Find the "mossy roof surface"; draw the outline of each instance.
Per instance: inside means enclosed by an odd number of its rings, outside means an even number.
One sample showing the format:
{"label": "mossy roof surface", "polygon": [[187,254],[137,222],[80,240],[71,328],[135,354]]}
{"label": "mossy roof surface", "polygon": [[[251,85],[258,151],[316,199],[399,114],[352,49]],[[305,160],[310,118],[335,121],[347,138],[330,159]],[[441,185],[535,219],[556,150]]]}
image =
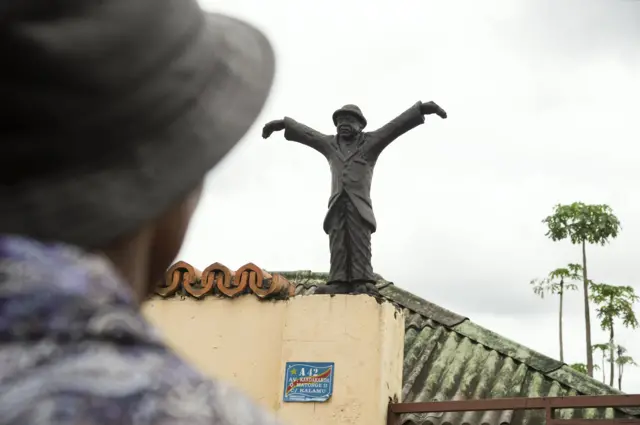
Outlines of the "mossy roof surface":
{"label": "mossy roof surface", "polygon": [[[405,333],[402,402],[415,402],[495,398],[621,394],[623,393],[573,369],[561,362],[499,335],[474,323],[466,317],[455,313],[414,295],[381,278],[376,285],[383,296],[403,309],[405,316]],[[544,412],[531,410],[432,414],[404,414],[402,424],[439,425],[503,425],[544,425]],[[587,419],[625,417],[629,414],[640,415],[640,409],[621,409],[565,409],[556,411],[557,418],[576,419]],[[305,271],[292,272],[278,272],[296,285],[296,295],[309,295],[314,293],[316,286],[326,284],[328,274]]]}

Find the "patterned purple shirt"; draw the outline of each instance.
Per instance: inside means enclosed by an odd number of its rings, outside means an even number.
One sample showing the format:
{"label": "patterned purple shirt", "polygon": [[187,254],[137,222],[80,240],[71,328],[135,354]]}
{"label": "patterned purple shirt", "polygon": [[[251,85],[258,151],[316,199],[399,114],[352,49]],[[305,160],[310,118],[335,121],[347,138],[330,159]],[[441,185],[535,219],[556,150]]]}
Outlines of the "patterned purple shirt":
{"label": "patterned purple shirt", "polygon": [[275,420],[233,389],[219,382],[209,380],[185,363],[166,347],[154,329],[144,320],[128,286],[123,283],[105,258],[62,245],[46,245],[18,237],[0,236],[0,425],[177,425],[276,424]]}

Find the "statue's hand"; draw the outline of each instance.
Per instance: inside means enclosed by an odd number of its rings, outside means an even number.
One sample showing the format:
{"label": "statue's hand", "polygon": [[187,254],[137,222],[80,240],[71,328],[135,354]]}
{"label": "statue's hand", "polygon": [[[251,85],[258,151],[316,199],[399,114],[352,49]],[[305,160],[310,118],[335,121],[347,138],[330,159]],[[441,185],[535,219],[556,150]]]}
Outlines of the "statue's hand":
{"label": "statue's hand", "polygon": [[447,119],[447,113],[438,105],[432,101],[427,102],[423,102],[420,107],[421,113],[424,115],[428,115],[435,114],[443,119]]}
{"label": "statue's hand", "polygon": [[285,129],[285,124],[284,120],[276,120],[269,122],[263,127],[262,136],[265,139],[271,136],[271,134],[275,131],[280,131]]}

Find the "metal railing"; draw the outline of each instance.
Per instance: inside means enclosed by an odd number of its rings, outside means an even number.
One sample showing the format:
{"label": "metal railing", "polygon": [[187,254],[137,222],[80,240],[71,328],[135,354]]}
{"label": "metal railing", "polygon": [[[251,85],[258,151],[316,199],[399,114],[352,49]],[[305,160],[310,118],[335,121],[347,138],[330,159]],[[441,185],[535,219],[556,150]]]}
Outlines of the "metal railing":
{"label": "metal railing", "polygon": [[546,425],[616,425],[629,424],[640,425],[640,418],[582,419],[555,419],[555,409],[615,408],[640,408],[640,394],[630,395],[573,396],[564,397],[514,398],[444,401],[405,403],[390,403],[388,407],[387,425],[400,425],[400,415],[411,413],[479,412],[493,411],[532,410],[545,410]]}

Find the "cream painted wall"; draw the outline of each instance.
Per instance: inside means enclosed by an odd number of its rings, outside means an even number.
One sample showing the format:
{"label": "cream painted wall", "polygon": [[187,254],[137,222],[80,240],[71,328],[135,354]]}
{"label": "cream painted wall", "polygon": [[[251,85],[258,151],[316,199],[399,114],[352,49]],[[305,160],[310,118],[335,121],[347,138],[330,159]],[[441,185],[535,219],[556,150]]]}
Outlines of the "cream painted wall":
{"label": "cream painted wall", "polygon": [[[318,295],[292,298],[285,301],[261,301],[249,294],[235,299],[209,297],[202,300],[187,298],[153,299],[144,306],[145,315],[158,327],[176,351],[203,371],[207,375],[230,381],[268,409],[272,410],[286,424],[385,424],[386,410],[389,397],[400,396],[401,388],[404,330],[404,320],[400,311],[389,303],[379,303],[370,296],[332,296]],[[335,362],[334,390],[332,398],[327,403],[284,403],[282,399],[284,370],[286,361]]]}

